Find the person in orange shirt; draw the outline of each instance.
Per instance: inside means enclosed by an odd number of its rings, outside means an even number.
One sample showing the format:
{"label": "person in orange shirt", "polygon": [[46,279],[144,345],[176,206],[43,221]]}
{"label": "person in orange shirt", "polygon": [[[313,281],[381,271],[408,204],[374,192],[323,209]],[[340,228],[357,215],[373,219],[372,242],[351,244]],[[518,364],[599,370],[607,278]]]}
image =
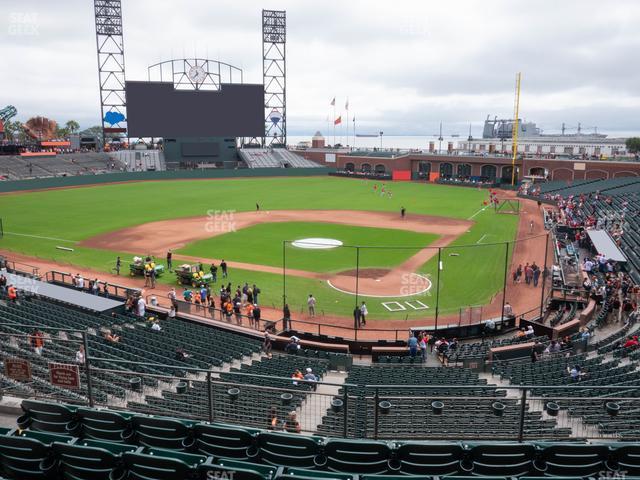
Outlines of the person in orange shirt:
{"label": "person in orange shirt", "polygon": [[253,326],[254,319],[253,314],[254,307],[252,303],[248,303],[246,307],[246,315],[248,319],[251,326]]}
{"label": "person in orange shirt", "polygon": [[8,298],[8,299],[13,302],[15,302],[17,299],[17,290],[15,286],[11,285],[10,284],[7,290]]}

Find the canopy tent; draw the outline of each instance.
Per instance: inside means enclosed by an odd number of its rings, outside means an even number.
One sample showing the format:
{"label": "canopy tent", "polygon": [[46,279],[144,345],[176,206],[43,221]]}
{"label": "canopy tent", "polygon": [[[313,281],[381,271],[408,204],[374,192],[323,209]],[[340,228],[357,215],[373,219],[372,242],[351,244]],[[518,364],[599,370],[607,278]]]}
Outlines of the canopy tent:
{"label": "canopy tent", "polygon": [[627,258],[618,247],[615,242],[605,230],[585,230],[594,248],[598,253],[604,255],[609,260],[617,262],[627,262]]}

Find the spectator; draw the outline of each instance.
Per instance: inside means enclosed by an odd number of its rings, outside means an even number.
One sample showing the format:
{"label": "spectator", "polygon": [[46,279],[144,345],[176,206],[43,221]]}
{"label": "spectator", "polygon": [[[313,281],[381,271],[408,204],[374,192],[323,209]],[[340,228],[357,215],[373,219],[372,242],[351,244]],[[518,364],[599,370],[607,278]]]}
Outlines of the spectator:
{"label": "spectator", "polygon": [[585,376],[585,372],[582,372],[580,365],[576,365],[572,368],[570,370],[568,366],[567,369],[570,376],[573,381],[579,381],[584,374]]}
{"label": "spectator", "polygon": [[636,336],[629,336],[626,341],[623,345],[623,348],[628,349],[635,349],[637,348],[639,343],[638,341],[638,337]]}
{"label": "spectator", "polygon": [[268,332],[265,332],[264,338],[262,346],[262,351],[266,354],[268,358],[272,358],[272,343],[271,338]]}
{"label": "spectator", "polygon": [[412,359],[416,357],[418,346],[418,342],[416,338],[412,333],[409,338],[407,344],[408,342],[409,355],[410,355]]}
{"label": "spectator", "polygon": [[299,349],[301,348],[299,344],[299,338],[295,336],[291,336],[288,343],[285,347],[285,351],[290,354],[296,354]]}
{"label": "spectator", "polygon": [[138,316],[144,318],[146,309],[146,302],[142,296],[137,300],[136,312]]}
{"label": "spectator", "polygon": [[315,317],[315,312],[316,300],[312,294],[309,294],[307,301],[308,308],[308,312],[310,317]]}
{"label": "spectator", "polygon": [[10,284],[7,289],[7,296],[9,301],[14,303],[17,301],[18,295],[16,287],[14,285]]}
{"label": "spectator", "polygon": [[44,346],[44,334],[38,328],[34,328],[30,336],[29,337],[29,341],[34,351],[37,355],[42,355],[43,350]]}
{"label": "spectator", "polygon": [[0,274],[0,292],[5,292],[7,288],[7,279],[4,274]]}
{"label": "spectator", "polygon": [[535,335],[535,333],[532,325],[529,325],[526,330],[525,333],[528,339],[529,338],[533,338]]}
{"label": "spectator", "polygon": [[270,412],[268,422],[268,429],[271,430],[278,430],[279,419],[278,418],[277,409],[274,405],[270,408]]}
{"label": "spectator", "polygon": [[285,423],[285,430],[290,433],[300,433],[301,431],[301,427],[298,421],[297,420],[297,415],[295,411],[293,411],[289,413],[287,420]]}
{"label": "spectator", "polygon": [[254,327],[259,330],[260,321],[261,317],[261,310],[257,303],[255,304],[254,305],[253,311]]}
{"label": "spectator", "polygon": [[107,342],[114,343],[118,343],[120,340],[120,336],[119,336],[111,331],[108,331],[105,335],[105,339]]}
{"label": "spectator", "polygon": [[552,354],[561,352],[560,351],[560,347],[561,349],[560,343],[554,340],[551,341],[551,342],[545,350],[545,353]]}
{"label": "spectator", "polygon": [[293,380],[293,385],[299,385],[298,380],[303,380],[304,378],[304,376],[299,369],[295,369],[294,373],[291,376],[291,377],[294,381]]}
{"label": "spectator", "polygon": [[513,309],[510,303],[508,302],[506,302],[503,310],[504,317],[509,319],[514,317],[513,313]]}
{"label": "spectator", "polygon": [[419,335],[419,339],[418,343],[421,353],[421,360],[424,364],[427,360],[427,335],[422,333]]}
{"label": "spectator", "polygon": [[361,324],[362,326],[366,326],[366,317],[368,314],[368,310],[365,302],[363,301],[360,308],[361,313],[360,318]]}
{"label": "spectator", "polygon": [[189,358],[190,358],[190,356],[182,347],[178,347],[175,351],[175,359],[181,361],[183,361]]}
{"label": "spectator", "polygon": [[305,381],[310,382],[311,386],[314,391],[317,387],[316,383],[317,383],[319,379],[318,378],[313,372],[312,368],[307,368],[304,377],[303,377]]}
{"label": "spectator", "polygon": [[288,304],[285,304],[283,308],[283,330],[288,330],[291,326],[291,313]]}
{"label": "spectator", "polygon": [[76,363],[81,364],[79,365],[84,365],[85,361],[85,353],[84,346],[80,345],[75,357]]}
{"label": "spectator", "polygon": [[151,326],[151,330],[153,331],[160,332],[162,329],[159,322],[158,321],[154,321]]}

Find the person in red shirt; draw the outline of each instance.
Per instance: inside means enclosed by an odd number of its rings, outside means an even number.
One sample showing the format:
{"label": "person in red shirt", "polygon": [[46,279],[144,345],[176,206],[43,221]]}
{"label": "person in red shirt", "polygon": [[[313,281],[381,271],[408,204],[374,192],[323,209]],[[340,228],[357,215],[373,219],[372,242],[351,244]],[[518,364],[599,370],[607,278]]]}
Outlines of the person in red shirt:
{"label": "person in red shirt", "polygon": [[635,348],[639,345],[638,341],[637,336],[632,336],[634,337],[629,337],[623,346],[625,348]]}
{"label": "person in red shirt", "polygon": [[9,285],[7,291],[8,299],[13,302],[16,302],[17,298],[17,290],[15,286],[11,285]]}

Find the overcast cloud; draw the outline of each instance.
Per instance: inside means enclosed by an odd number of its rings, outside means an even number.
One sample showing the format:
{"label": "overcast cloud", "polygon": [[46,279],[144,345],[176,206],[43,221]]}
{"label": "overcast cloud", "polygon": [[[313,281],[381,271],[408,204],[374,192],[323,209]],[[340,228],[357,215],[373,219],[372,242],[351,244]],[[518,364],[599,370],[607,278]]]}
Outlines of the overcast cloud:
{"label": "overcast cloud", "polygon": [[[512,116],[515,72],[522,71],[521,117],[536,122],[548,132],[558,131],[563,121],[570,125],[597,126],[602,132],[640,132],[640,62],[640,2],[636,0],[590,1],[449,0],[440,2],[421,0],[374,1],[244,0],[123,0],[127,79],[145,80],[147,65],[171,58],[206,57],[231,63],[245,69],[245,82],[262,83],[261,8],[286,9],[288,26],[287,63],[288,126],[290,134],[311,134],[316,130],[326,130],[330,99],[337,96],[336,115],[342,114],[347,96],[360,132],[384,130],[386,134],[433,134],[442,119],[448,132],[466,134],[470,122],[477,134],[486,115]],[[76,118],[84,128],[99,123],[99,103],[92,1],[0,0],[0,106],[14,104],[22,121],[39,114],[62,122]]]}

